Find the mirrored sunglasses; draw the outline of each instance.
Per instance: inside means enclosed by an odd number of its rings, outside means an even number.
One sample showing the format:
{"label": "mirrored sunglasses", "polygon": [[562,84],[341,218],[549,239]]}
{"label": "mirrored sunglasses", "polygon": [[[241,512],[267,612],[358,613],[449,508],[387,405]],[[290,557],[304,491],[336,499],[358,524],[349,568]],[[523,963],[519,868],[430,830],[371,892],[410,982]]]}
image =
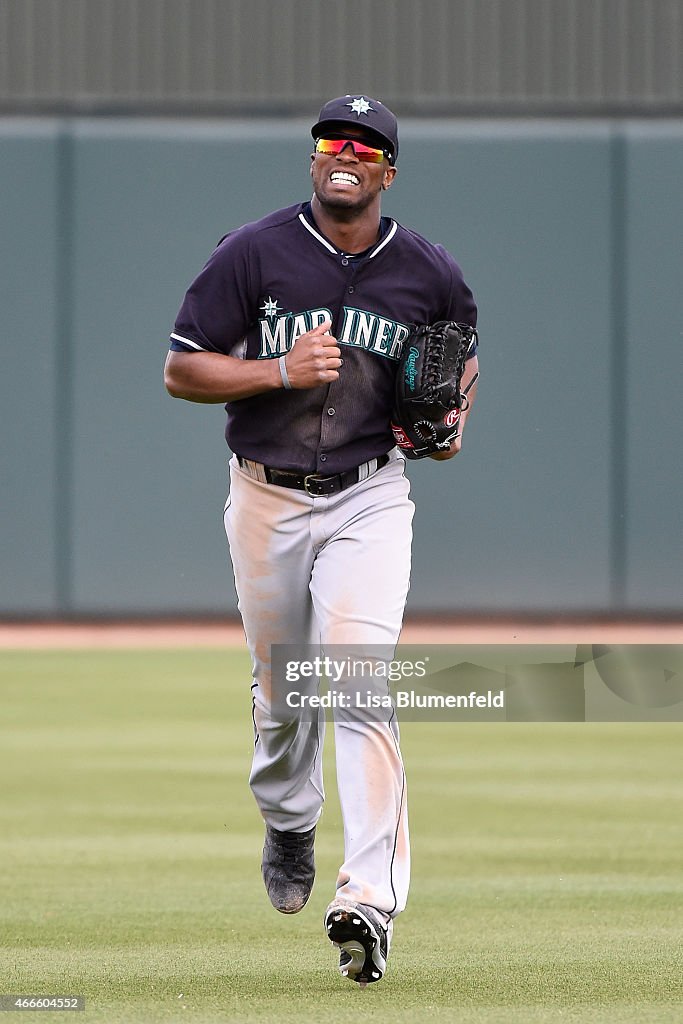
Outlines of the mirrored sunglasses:
{"label": "mirrored sunglasses", "polygon": [[385,158],[389,159],[389,153],[382,149],[369,146],[355,139],[345,138],[322,138],[316,141],[315,152],[327,155],[339,155],[346,146],[350,145],[357,159],[363,162],[375,163],[380,164]]}

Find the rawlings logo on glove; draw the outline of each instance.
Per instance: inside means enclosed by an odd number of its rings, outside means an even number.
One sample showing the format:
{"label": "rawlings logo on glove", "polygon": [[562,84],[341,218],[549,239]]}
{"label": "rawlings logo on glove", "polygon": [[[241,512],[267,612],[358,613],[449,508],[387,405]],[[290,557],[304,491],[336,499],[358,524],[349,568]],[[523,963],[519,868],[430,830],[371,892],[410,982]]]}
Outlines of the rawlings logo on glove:
{"label": "rawlings logo on glove", "polygon": [[458,434],[458,426],[461,410],[466,407],[466,394],[477,378],[472,379],[465,392],[461,392],[460,385],[468,352],[476,342],[477,332],[471,326],[450,321],[443,321],[430,325],[416,326],[405,340],[396,376],[395,402],[391,425],[396,443],[408,459],[420,459],[439,452],[447,451]]}

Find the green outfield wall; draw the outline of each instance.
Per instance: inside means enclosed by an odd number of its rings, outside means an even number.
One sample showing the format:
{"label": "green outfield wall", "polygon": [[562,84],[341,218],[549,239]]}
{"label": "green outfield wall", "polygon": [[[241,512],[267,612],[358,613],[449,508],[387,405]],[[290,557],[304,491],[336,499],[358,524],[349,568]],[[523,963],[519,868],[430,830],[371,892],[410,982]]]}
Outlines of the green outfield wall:
{"label": "green outfield wall", "polygon": [[[683,121],[416,121],[405,120],[397,182],[385,201],[385,212],[452,249],[479,299],[482,382],[462,454],[449,464],[410,465],[417,509],[410,609],[417,612],[636,612],[674,614],[681,610],[683,480],[680,455],[683,324]],[[227,481],[222,409],[172,401],[163,390],[162,369],[170,330],[185,288],[227,229],[310,195],[308,121],[0,119],[0,225],[3,371],[0,381],[3,441],[1,458],[0,615],[230,614],[237,607],[221,521]]]}

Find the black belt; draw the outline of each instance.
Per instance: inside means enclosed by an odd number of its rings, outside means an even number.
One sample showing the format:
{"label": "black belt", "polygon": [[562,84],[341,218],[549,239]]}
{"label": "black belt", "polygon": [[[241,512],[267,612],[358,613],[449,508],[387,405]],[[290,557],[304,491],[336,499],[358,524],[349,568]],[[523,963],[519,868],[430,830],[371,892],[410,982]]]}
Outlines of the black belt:
{"label": "black belt", "polygon": [[276,485],[305,491],[312,496],[328,496],[339,492],[371,476],[389,462],[389,454],[384,454],[369,462],[342,473],[327,476],[317,473],[304,474],[294,471],[281,470],[245,459],[238,455],[237,458],[240,466],[248,471],[252,465],[257,471],[249,474],[258,479],[264,477],[266,482]]}

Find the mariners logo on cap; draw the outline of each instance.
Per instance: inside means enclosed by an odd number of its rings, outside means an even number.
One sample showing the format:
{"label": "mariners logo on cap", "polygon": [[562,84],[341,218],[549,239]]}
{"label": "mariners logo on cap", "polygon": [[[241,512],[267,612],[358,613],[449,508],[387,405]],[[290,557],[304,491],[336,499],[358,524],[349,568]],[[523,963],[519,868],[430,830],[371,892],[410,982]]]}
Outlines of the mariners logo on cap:
{"label": "mariners logo on cap", "polygon": [[361,113],[367,116],[369,111],[374,111],[367,99],[363,96],[356,98],[350,103],[344,104],[350,108],[357,116],[360,120]]}

